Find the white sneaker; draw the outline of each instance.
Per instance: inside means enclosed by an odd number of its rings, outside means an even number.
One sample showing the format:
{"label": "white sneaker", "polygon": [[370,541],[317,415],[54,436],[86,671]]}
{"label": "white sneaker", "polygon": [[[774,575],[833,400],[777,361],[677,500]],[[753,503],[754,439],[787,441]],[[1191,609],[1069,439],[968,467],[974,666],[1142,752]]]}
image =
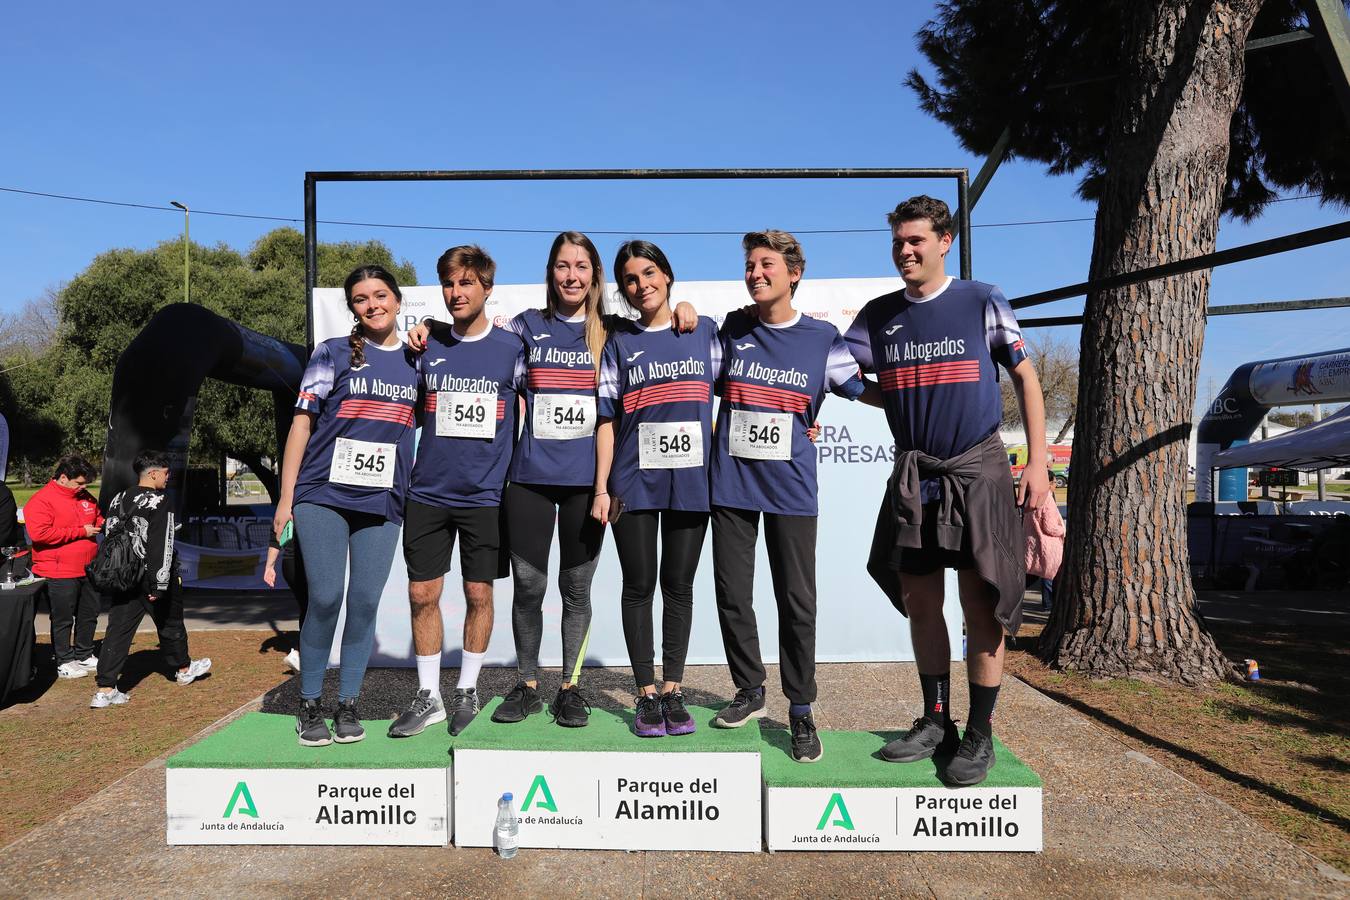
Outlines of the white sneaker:
{"label": "white sneaker", "polygon": [[199,677],[210,671],[212,664],[210,658],[200,658],[202,659],[192,660],[187,669],[176,673],[176,680],[179,685],[186,685],[190,684]]}
{"label": "white sneaker", "polygon": [[300,673],[300,656],[298,650],[293,649],[286,656],[284,660],[285,665],[294,672]]}
{"label": "white sneaker", "polygon": [[113,705],[119,705],[127,703],[130,699],[130,695],[114,688],[111,692],[96,691],[90,703],[90,708],[106,708]]}
{"label": "white sneaker", "polygon": [[86,668],[79,662],[68,662],[60,665],[57,669],[58,678],[69,679],[73,679],[85,677],[90,674],[90,670]]}
{"label": "white sneaker", "polygon": [[95,654],[88,657],[88,658],[78,661],[78,664],[83,667],[92,672],[96,671],[98,666],[98,658]]}

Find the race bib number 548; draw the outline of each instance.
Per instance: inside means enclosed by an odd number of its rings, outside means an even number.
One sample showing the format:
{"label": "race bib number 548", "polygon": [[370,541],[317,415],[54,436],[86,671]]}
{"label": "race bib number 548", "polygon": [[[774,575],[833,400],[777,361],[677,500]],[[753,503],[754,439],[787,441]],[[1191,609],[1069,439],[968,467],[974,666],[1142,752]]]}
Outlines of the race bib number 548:
{"label": "race bib number 548", "polygon": [[337,438],[331,463],[329,481],[363,487],[392,488],[396,462],[396,445],[343,438]]}
{"label": "race bib number 548", "polygon": [[703,444],[702,427],[699,422],[673,422],[669,423],[642,423],[639,427],[639,463],[641,469],[680,468],[703,466]]}

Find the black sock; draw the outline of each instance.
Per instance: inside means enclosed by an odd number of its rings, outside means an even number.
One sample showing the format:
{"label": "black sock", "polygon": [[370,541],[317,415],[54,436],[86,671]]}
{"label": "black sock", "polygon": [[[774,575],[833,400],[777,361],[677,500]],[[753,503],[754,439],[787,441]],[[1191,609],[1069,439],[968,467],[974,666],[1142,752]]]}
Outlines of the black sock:
{"label": "black sock", "polygon": [[939,675],[928,675],[919,673],[924,705],[924,716],[939,725],[945,725],[949,719],[950,673],[946,673]]}
{"label": "black sock", "polygon": [[967,727],[986,736],[992,736],[992,715],[1000,688],[996,686],[991,687],[969,683],[970,701],[970,711]]}

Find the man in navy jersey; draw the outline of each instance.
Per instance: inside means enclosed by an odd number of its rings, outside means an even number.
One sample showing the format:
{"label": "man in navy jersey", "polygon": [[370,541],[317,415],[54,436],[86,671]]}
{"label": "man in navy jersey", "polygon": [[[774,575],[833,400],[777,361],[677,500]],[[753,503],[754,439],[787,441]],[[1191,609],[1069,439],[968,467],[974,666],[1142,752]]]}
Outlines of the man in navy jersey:
{"label": "man in navy jersey", "polygon": [[[877,373],[887,420],[895,440],[896,464],[880,509],[868,569],[895,606],[908,617],[924,701],[924,713],[903,736],[882,749],[884,759],[900,762],[952,755],[941,772],[948,784],[979,784],[993,765],[992,715],[1003,673],[1004,633],[1017,633],[1024,585],[1023,534],[1016,506],[1037,507],[1048,494],[1043,396],[1010,305],[997,286],[946,276],[943,262],[953,240],[951,214],[945,202],[921,195],[902,202],[887,218],[892,230],[892,257],[906,287],[868,302],[846,334],[847,344],[864,371]],[[949,710],[950,650],[943,610],[945,568],[956,568],[966,625],[970,715],[960,743]],[[1007,458],[998,435],[1002,409],[995,365],[1002,365],[1013,380],[1028,440],[1029,460],[1015,495]]]}
{"label": "man in navy jersey", "polygon": [[858,368],[835,326],[802,315],[791,303],[806,264],[800,243],[790,233],[775,230],[745,234],[745,281],[758,316],[732,312],[723,325],[725,364],[711,472],[714,573],[719,620],[736,696],[713,720],[715,726],[733,728],[765,715],[764,671],[753,604],[754,555],[762,513],[765,524],[767,549],[779,618],[780,671],[783,690],[790,704],[791,755],[800,762],[815,762],[823,753],[810,708],[816,696],[815,670],[817,482],[815,448],[806,435],[829,391],[857,400],[866,389]]}
{"label": "man in navy jersey", "polygon": [[[483,309],[493,286],[495,263],[476,245],[448,249],[436,264],[444,297],[453,322],[449,328],[433,325],[425,351],[418,359],[419,379],[425,399],[423,427],[411,480],[403,533],[419,691],[388,731],[391,737],[411,736],[448,717],[452,736],[467,727],[480,708],[475,684],[488,646],[493,623],[493,579],[502,577],[499,515],[502,491],[513,448],[518,397],[526,379],[524,345],[517,334],[493,327]],[[447,704],[440,698],[440,673],[444,634],[439,603],[456,536],[460,543],[460,559],[466,603],[461,670],[456,690]]]}

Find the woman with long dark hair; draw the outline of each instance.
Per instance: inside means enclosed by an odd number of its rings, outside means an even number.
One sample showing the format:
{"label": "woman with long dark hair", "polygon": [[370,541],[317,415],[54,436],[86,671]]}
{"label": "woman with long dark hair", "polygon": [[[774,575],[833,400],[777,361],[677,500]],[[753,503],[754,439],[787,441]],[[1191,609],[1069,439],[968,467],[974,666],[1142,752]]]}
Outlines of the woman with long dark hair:
{"label": "woman with long dark hair", "polygon": [[[306,369],[283,457],[281,493],[273,523],[278,538],[293,519],[309,585],[309,606],[301,631],[301,708],[296,727],[301,746],[357,742],[365,737],[355,708],[374,640],[376,610],[397,547],[412,459],[417,382],[414,360],[399,339],[395,323],[403,299],[395,277],[381,267],[369,266],[355,269],[344,282],[345,301],[356,322],[349,337],[328,339],[317,346]],[[338,704],[331,733],[318,704],[350,565],[340,663]]]}
{"label": "woman with long dark hair", "polygon": [[[622,621],[637,688],[634,732],[645,737],[686,734],[696,730],[680,690],[692,623],[692,585],[709,519],[708,463],[711,446],[712,389],[721,365],[722,349],[715,322],[702,316],[690,334],[671,331],[670,289],[676,279],[668,259],[656,244],[636,239],[621,245],[613,266],[622,297],[639,318],[618,324],[606,343],[601,361],[594,498],[590,515],[602,524],[612,522],[622,570]],[[662,588],[662,689],[655,689],[652,607],[658,577]]]}

